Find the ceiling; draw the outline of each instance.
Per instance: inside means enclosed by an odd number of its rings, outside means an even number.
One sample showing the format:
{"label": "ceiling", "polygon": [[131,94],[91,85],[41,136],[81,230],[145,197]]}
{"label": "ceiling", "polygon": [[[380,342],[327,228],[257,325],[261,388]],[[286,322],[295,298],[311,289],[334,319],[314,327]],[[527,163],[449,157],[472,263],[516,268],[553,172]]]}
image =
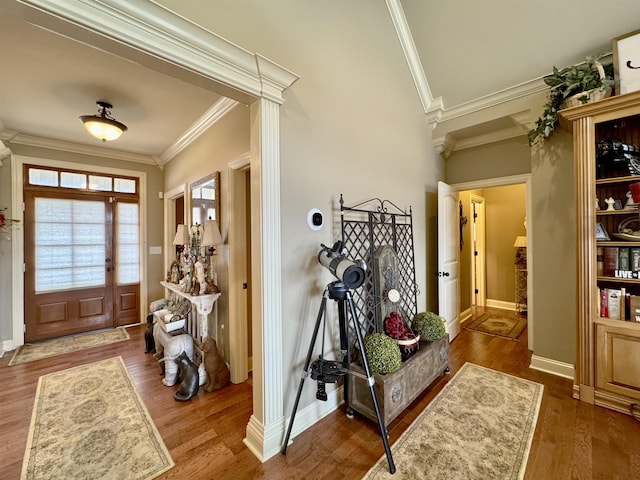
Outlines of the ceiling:
{"label": "ceiling", "polygon": [[[0,77],[0,130],[5,138],[14,134],[38,136],[45,130],[49,138],[89,146],[115,148],[122,151],[152,157],[160,164],[162,154],[220,99],[220,95],[212,91],[155,71],[135,63],[68,39],[2,13],[0,8],[0,63],[2,70]],[[130,129],[115,142],[105,144],[89,135],[78,117],[98,113],[97,100],[102,100],[112,104],[111,115]]]}
{"label": "ceiling", "polygon": [[[166,154],[221,98],[212,88],[177,78],[31,25],[10,15],[15,11],[16,0],[0,0],[0,138],[8,139],[15,135],[39,136],[45,130],[50,138],[81,145],[113,149],[147,157],[158,164],[168,161]],[[445,108],[455,107],[546,75],[553,65],[562,66],[577,63],[589,54],[610,52],[612,38],[637,29],[637,20],[640,16],[640,3],[636,0],[613,0],[605,6],[599,0],[531,0],[527,2],[508,0],[460,0],[456,1],[386,0],[402,6],[432,98],[441,97]],[[86,134],[78,116],[97,113],[97,100],[107,101],[113,105],[112,115],[130,128],[116,143],[103,144]],[[223,9],[228,2],[224,0],[199,4],[199,9]],[[457,132],[457,137],[483,134],[483,126]]]}

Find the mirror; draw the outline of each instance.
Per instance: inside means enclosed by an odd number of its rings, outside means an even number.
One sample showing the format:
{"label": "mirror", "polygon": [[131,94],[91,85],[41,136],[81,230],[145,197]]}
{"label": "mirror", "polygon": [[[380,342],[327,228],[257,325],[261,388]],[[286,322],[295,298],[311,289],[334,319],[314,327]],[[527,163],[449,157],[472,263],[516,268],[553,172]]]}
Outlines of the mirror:
{"label": "mirror", "polygon": [[215,172],[190,184],[191,198],[191,225],[203,225],[206,220],[215,220],[219,222],[220,202],[219,188],[220,178],[220,172]]}

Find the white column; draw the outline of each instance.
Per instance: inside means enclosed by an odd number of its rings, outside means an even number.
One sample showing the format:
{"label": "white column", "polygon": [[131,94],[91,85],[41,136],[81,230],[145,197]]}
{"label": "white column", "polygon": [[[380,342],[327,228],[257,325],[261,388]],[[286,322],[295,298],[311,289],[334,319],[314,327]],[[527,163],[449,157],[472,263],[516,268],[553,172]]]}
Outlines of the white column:
{"label": "white column", "polygon": [[260,460],[264,461],[279,452],[284,431],[283,400],[281,254],[279,118],[279,104],[263,98],[251,105],[251,133],[252,153],[251,166],[252,232],[259,237],[262,248],[257,248],[258,242],[252,242],[252,276],[253,294],[252,298],[253,312],[253,414],[247,426],[244,442]]}

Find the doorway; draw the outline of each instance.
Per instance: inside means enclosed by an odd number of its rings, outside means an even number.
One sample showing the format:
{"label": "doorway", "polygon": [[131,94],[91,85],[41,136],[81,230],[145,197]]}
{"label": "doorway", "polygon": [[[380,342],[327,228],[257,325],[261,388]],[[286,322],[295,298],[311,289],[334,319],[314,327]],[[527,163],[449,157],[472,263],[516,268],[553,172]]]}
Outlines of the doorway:
{"label": "doorway", "polygon": [[253,367],[253,344],[252,279],[252,270],[251,187],[252,178],[250,164],[250,155],[247,153],[229,164],[229,303],[229,357],[232,383],[240,383],[248,379]]}
{"label": "doorway", "polygon": [[[527,238],[529,263],[532,264],[531,231],[534,225],[529,220],[525,232],[524,220],[531,217],[531,189],[530,174],[512,176],[482,180],[451,185],[459,194],[464,206],[464,214],[471,216],[477,214],[478,218],[470,218],[469,224],[472,228],[463,228],[465,250],[460,257],[460,280],[462,297],[460,303],[462,321],[467,320],[472,314],[475,307],[515,310],[515,252],[514,243],[516,235],[523,235]],[[525,203],[517,218],[509,213],[509,202],[495,201],[500,195],[500,189],[495,187],[513,187],[524,184],[524,194],[520,192],[518,202]],[[535,325],[535,317],[529,313],[527,321],[528,325],[528,347],[533,351],[533,332]],[[519,232],[507,235],[502,235],[507,218]],[[531,282],[527,282],[527,299],[530,313],[534,300],[532,293]],[[499,275],[491,274],[499,269],[503,273]],[[483,215],[485,222],[481,221]]]}
{"label": "doorway", "polygon": [[30,342],[111,327],[122,326],[139,322],[140,260],[138,185],[136,179],[85,171],[24,165],[24,187],[25,307],[24,312],[25,340]]}

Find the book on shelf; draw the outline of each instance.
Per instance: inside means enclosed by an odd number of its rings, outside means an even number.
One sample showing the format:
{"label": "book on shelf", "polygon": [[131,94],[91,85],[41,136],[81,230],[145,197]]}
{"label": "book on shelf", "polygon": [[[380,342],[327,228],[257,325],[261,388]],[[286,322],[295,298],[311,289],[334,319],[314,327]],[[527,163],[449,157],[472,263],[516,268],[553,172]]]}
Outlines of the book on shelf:
{"label": "book on shelf", "polygon": [[619,252],[618,247],[603,247],[603,272],[604,276],[609,276],[613,277],[615,275],[615,271],[618,270]]}
{"label": "book on shelf", "polygon": [[630,270],[630,251],[629,247],[618,247],[618,266],[617,270],[626,271]]}
{"label": "book on shelf", "polygon": [[599,276],[603,276],[604,272],[603,247],[597,247],[597,275]]}
{"label": "book on shelf", "polygon": [[635,271],[640,271],[640,247],[630,247],[630,270]]}
{"label": "book on shelf", "polygon": [[624,319],[623,310],[625,304],[621,302],[622,294],[622,289],[607,289],[607,296],[608,318],[618,320]]}
{"label": "book on shelf", "polygon": [[602,288],[604,289],[599,289],[600,293],[600,316],[605,318],[608,317],[608,292],[606,288]]}
{"label": "book on shelf", "polygon": [[640,296],[634,295],[630,295],[629,304],[629,321],[640,322]]}

